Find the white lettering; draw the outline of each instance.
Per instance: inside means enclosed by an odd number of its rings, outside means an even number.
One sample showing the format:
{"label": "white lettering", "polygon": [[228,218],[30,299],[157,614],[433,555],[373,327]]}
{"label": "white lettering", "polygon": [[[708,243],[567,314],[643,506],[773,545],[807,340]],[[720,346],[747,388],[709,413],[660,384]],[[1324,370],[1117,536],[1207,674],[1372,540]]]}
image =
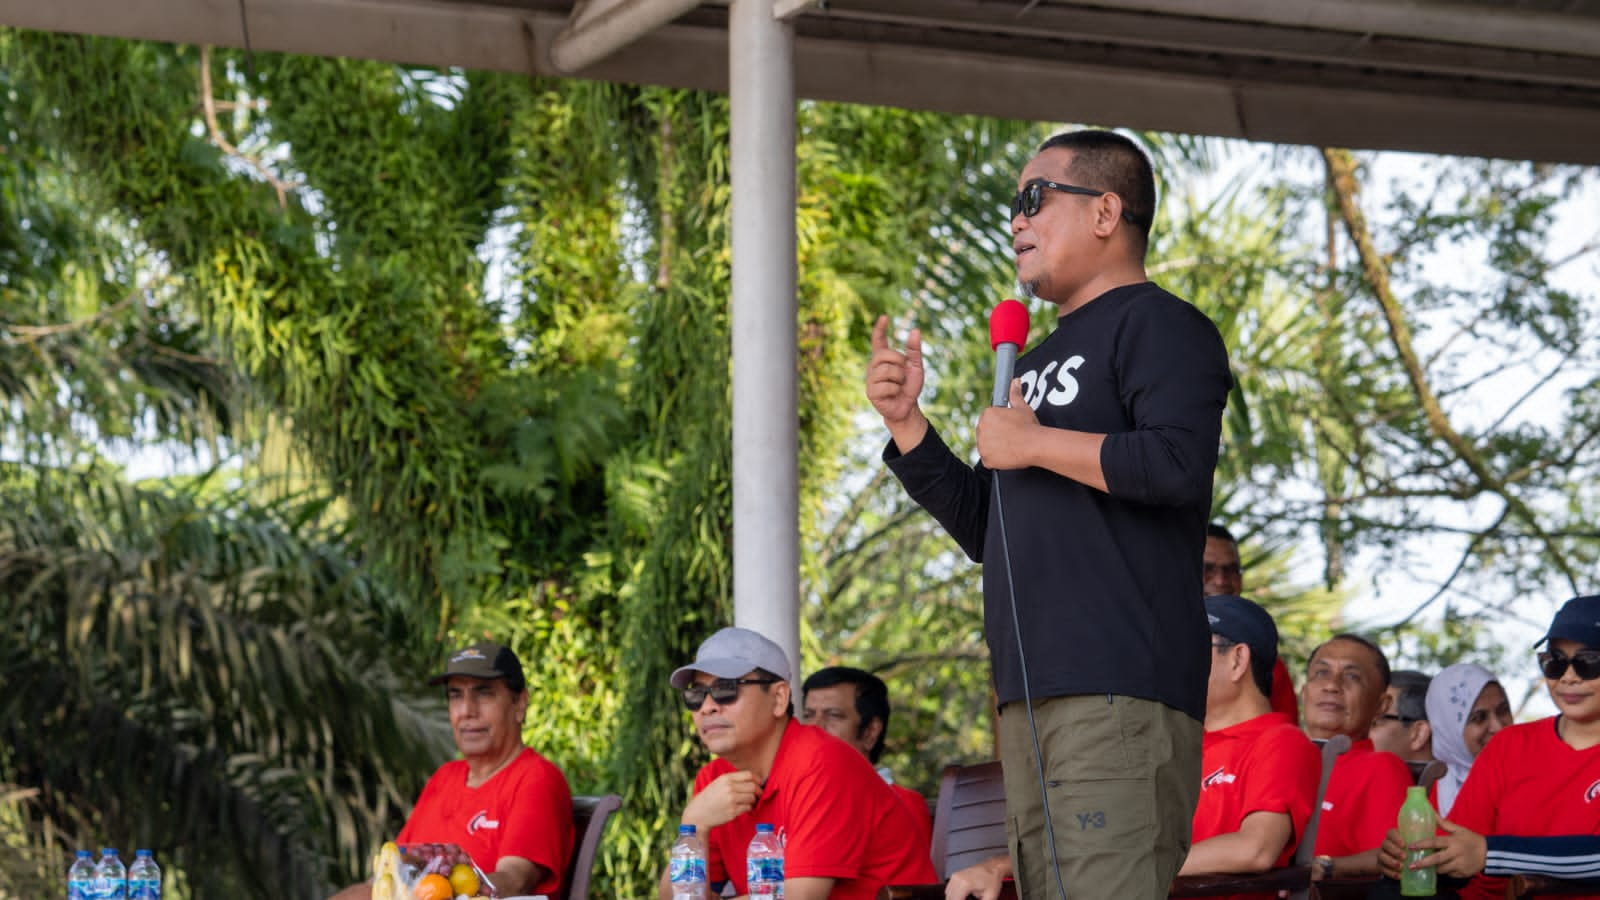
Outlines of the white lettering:
{"label": "white lettering", "polygon": [[1046,398],[1052,406],[1062,407],[1071,404],[1079,393],[1079,386],[1076,380],[1070,373],[1083,365],[1086,360],[1080,355],[1074,355],[1064,362],[1056,374],[1057,389],[1048,393]]}

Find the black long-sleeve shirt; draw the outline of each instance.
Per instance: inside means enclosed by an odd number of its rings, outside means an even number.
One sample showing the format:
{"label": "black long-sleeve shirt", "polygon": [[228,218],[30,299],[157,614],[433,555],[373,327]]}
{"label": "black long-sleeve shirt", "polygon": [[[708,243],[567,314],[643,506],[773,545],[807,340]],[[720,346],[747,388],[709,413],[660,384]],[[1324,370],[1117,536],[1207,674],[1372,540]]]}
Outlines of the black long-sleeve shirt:
{"label": "black long-sleeve shirt", "polygon": [[[1024,658],[1032,698],[1105,693],[1157,700],[1203,720],[1209,665],[1209,627],[1203,610],[1201,565],[1223,409],[1232,384],[1225,347],[1213,323],[1191,305],[1149,282],[1113,289],[1059,320],[1056,330],[1017,361],[1024,397],[1045,426],[1105,434],[1100,460],[1109,494],[1040,468],[998,472],[999,502],[995,503],[991,471],[958,460],[933,428],[916,448],[902,456],[891,440],[883,457],[913,499],[933,514],[973,560],[984,564],[985,623],[999,702],[1022,700]],[[1020,654],[1005,561],[1009,557],[1023,650]]]}

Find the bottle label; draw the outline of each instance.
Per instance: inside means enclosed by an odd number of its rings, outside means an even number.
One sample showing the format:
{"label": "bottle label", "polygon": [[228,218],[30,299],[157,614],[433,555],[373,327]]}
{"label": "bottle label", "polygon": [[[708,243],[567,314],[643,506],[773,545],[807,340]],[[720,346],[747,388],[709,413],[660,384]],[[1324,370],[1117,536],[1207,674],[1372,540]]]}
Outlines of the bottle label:
{"label": "bottle label", "polygon": [[95,883],[90,879],[80,878],[78,879],[69,879],[68,886],[68,900],[96,900],[97,893]]}
{"label": "bottle label", "polygon": [[747,879],[750,896],[772,898],[779,900],[783,897],[783,859],[779,857],[763,857],[761,858],[747,858]]}
{"label": "bottle label", "polygon": [[705,883],[707,879],[706,863],[705,859],[689,858],[673,858],[670,862],[670,881],[675,884],[692,883]]}
{"label": "bottle label", "polygon": [[128,900],[160,900],[161,895],[159,879],[130,879],[128,883]]}

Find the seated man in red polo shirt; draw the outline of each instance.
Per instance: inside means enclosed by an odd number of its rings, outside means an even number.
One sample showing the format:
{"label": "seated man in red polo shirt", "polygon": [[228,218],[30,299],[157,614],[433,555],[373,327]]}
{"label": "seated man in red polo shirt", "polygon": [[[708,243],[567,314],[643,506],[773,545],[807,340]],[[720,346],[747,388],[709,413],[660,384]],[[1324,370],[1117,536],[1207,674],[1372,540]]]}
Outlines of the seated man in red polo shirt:
{"label": "seated man in red polo shirt", "polygon": [[1286,714],[1272,711],[1270,697],[1279,634],[1270,615],[1257,604],[1235,595],[1210,595],[1204,600],[1211,627],[1213,651],[1204,726],[1201,791],[1192,829],[1193,844],[1179,875],[1261,872],[1287,863],[1312,814],[1321,768],[1319,751]]}
{"label": "seated man in red polo shirt", "polygon": [[[724,628],[701,644],[695,661],[673,672],[671,684],[682,691],[701,741],[718,757],[702,768],[680,822],[695,826],[706,842],[709,878],[714,886],[730,881],[737,895],[747,894],[746,851],[758,823],[771,823],[783,842],[786,900],[868,900],[887,884],[937,881],[926,846],[919,847],[911,814],[858,751],[817,728],[793,721],[789,659],[775,643],[749,629]],[[669,872],[663,872],[658,893],[663,900],[671,899]]]}
{"label": "seated man in red polo shirt", "polygon": [[[523,743],[521,729],[529,701],[521,662],[510,649],[485,640],[453,653],[444,672],[429,680],[432,685],[444,684],[453,736],[463,758],[445,764],[429,779],[396,843],[453,843],[463,848],[501,896],[535,894],[556,895],[575,842],[570,788],[560,769]],[[370,900],[371,883],[361,883],[340,892],[333,900]]]}
{"label": "seated man in red polo shirt", "polygon": [[1385,654],[1370,640],[1355,634],[1339,634],[1317,648],[1312,654],[1301,696],[1305,731],[1314,740],[1325,740],[1342,733],[1350,738],[1353,746],[1336,762],[1325,793],[1315,851],[1314,879],[1375,877],[1379,874],[1378,851],[1388,830],[1394,826],[1401,803],[1413,780],[1406,763],[1393,754],[1376,750],[1368,732],[1378,716],[1388,711],[1390,670]]}
{"label": "seated man in red polo shirt", "polygon": [[[805,723],[819,727],[856,748],[877,766],[885,747],[890,711],[887,686],[879,676],[858,668],[835,666],[821,669],[807,677],[802,687],[802,712]],[[879,766],[877,772],[911,811],[918,827],[918,841],[931,851],[932,819],[927,799],[917,791],[895,783],[889,768]]]}

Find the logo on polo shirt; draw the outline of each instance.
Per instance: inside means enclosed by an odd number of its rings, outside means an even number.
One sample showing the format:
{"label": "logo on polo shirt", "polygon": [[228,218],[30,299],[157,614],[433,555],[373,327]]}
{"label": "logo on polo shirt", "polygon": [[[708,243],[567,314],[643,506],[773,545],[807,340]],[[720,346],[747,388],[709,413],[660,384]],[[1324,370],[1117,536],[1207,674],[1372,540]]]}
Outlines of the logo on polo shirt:
{"label": "logo on polo shirt", "polygon": [[1585,792],[1584,797],[1586,803],[1593,802],[1600,793],[1600,780],[1597,780],[1588,787]]}
{"label": "logo on polo shirt", "polygon": [[496,820],[488,819],[486,810],[482,810],[472,817],[467,827],[468,834],[475,834],[481,830],[497,830],[500,823]]}
{"label": "logo on polo shirt", "polygon": [[1219,785],[1234,783],[1237,779],[1236,775],[1227,773],[1225,767],[1219,767],[1217,770],[1205,776],[1202,783],[1202,788],[1207,789]]}

